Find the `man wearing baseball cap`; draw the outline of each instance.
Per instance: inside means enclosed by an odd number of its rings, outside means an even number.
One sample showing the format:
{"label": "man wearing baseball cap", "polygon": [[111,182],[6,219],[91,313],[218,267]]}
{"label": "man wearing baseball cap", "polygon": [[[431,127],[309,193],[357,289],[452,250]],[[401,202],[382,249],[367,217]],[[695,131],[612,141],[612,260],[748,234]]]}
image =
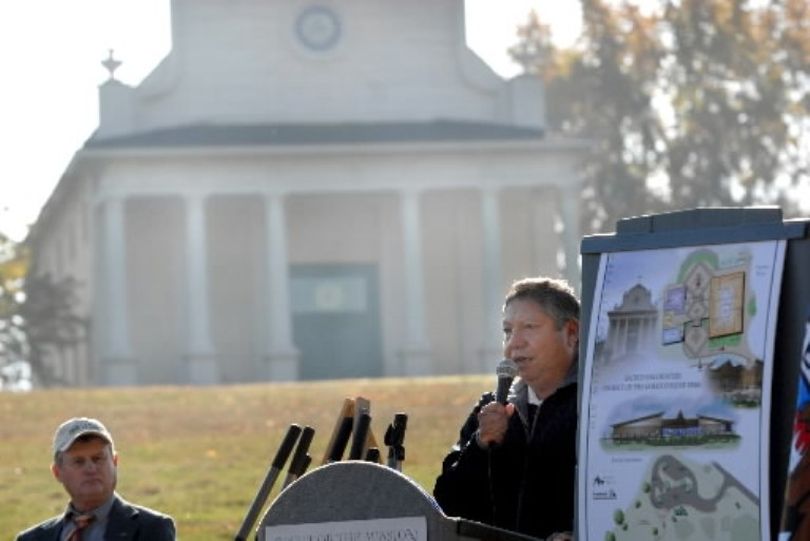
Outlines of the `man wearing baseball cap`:
{"label": "man wearing baseball cap", "polygon": [[19,534],[16,541],[171,541],[175,539],[175,525],[171,517],[153,510],[127,502],[116,493],[118,455],[115,451],[112,435],[100,421],[90,418],[80,417],[67,420],[58,427],[54,436],[52,474],[63,485],[71,500],[64,513],[43,522]]}

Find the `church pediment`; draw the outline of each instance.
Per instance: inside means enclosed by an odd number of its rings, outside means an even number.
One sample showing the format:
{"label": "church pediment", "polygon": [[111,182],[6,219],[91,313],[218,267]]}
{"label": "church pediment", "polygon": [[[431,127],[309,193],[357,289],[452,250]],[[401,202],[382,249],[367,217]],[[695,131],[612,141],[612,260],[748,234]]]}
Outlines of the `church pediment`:
{"label": "church pediment", "polygon": [[172,48],[169,54],[137,88],[102,85],[99,139],[178,126],[306,123],[311,124],[429,122],[442,118],[479,123],[519,125],[543,129],[542,87],[540,81],[528,76],[506,81],[499,77],[465,45],[464,0],[429,0],[360,2],[356,0],[307,1],[297,0],[241,0],[227,3],[216,0],[172,0]]}

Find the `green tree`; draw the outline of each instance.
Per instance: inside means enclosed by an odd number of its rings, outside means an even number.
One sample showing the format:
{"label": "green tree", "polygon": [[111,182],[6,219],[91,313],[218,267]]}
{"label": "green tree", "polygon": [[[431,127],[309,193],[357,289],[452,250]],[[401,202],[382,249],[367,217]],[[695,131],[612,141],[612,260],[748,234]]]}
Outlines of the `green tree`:
{"label": "green tree", "polygon": [[27,361],[38,383],[47,386],[65,383],[56,374],[54,368],[47,360],[49,351],[57,351],[65,347],[74,345],[83,340],[86,333],[86,321],[75,313],[77,283],[71,276],[56,280],[48,274],[39,274],[31,262],[26,244],[17,244],[0,233],[0,365],[20,360]]}
{"label": "green tree", "polygon": [[0,233],[0,367],[24,359],[24,336],[18,326],[22,321],[19,312],[20,305],[24,297],[23,287],[27,266],[27,258],[19,246],[6,236]]}
{"label": "green tree", "polygon": [[785,198],[786,191],[808,177],[806,145],[810,144],[810,5],[804,0],[772,0],[766,3],[735,0],[659,0],[648,12],[629,1],[583,0],[583,34],[578,45],[570,50],[556,50],[535,13],[518,32],[519,43],[509,51],[526,71],[543,77],[547,88],[548,121],[550,129],[594,140],[596,148],[586,167],[588,188],[584,191],[585,231],[607,229],[620,217],[693,206],[780,203],[789,214],[796,212],[796,202]]}
{"label": "green tree", "polygon": [[20,328],[25,337],[27,348],[27,358],[40,383],[45,386],[66,383],[55,374],[54,367],[48,363],[48,353],[59,351],[77,344],[85,339],[87,326],[86,320],[75,313],[77,281],[69,276],[59,279],[54,279],[48,274],[37,274],[29,272],[25,279],[25,298],[20,308],[19,314],[22,320]]}

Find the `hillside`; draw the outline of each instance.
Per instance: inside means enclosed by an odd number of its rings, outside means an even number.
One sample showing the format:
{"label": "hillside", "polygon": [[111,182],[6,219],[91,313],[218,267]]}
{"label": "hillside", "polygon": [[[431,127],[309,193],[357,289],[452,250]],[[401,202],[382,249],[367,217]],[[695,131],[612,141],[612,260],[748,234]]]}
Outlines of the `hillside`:
{"label": "hillside", "polygon": [[310,454],[315,468],[320,462],[345,397],[363,396],[371,400],[372,430],[381,446],[386,428],[398,411],[409,415],[405,440],[406,458],[402,471],[430,492],[443,456],[456,438],[459,426],[478,396],[494,384],[493,376],[456,376],[431,378],[342,380],[318,382],[197,387],[110,388],[38,391],[20,394],[0,393],[0,532],[8,539],[24,527],[61,512],[68,498],[50,473],[52,433],[57,425],[70,416],[90,416],[102,419],[114,435],[119,456],[119,493],[132,501],[170,513],[177,519],[179,537],[187,541],[197,541],[233,538],[290,423],[312,426],[316,430]]}

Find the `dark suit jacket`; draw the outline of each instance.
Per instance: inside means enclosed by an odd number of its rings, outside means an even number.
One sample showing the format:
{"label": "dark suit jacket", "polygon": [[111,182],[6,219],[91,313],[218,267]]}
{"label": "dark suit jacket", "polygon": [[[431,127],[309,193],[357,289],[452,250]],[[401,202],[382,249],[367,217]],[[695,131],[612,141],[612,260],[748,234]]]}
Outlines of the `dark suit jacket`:
{"label": "dark suit jacket", "polygon": [[[173,519],[169,516],[150,509],[129,503],[116,494],[113,504],[109,512],[107,526],[104,536],[105,541],[175,541],[175,527]],[[18,535],[17,541],[59,541],[64,521],[64,514],[52,518],[32,527]]]}

